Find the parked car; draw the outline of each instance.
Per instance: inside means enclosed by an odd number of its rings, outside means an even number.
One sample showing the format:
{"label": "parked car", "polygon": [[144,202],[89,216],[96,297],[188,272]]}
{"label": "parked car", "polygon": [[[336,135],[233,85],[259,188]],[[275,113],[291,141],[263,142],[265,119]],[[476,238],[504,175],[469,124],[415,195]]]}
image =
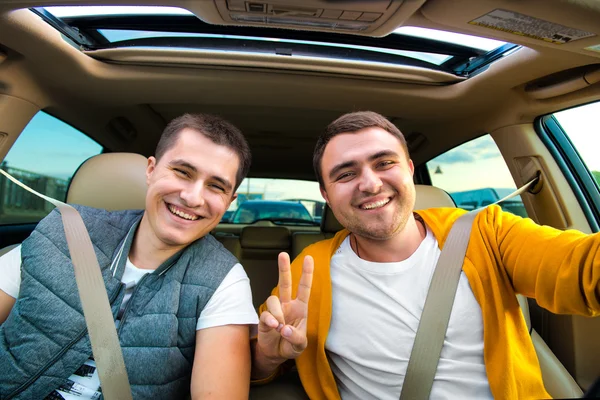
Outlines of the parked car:
{"label": "parked car", "polygon": [[229,222],[234,212],[235,211],[229,210],[227,210],[224,214],[221,220],[221,223],[225,223]]}
{"label": "parked car", "polygon": [[250,224],[262,220],[268,220],[276,223],[297,224],[302,224],[317,225],[306,208],[302,204],[297,202],[285,201],[252,200],[243,202],[237,209],[229,220],[230,223],[239,224]]}
{"label": "parked car", "polygon": [[[507,196],[514,191],[513,189],[501,188],[484,188],[472,190],[450,193],[450,195],[453,199],[458,207],[468,210],[472,210],[490,205]],[[508,211],[523,217],[527,217],[526,209],[520,196],[516,196],[499,204],[503,210]]]}
{"label": "parked car", "polygon": [[301,203],[308,210],[312,217],[314,221],[320,223],[322,218],[323,210],[324,210],[325,202],[316,200],[308,199],[294,198],[292,199],[284,199],[284,201],[289,201]]}

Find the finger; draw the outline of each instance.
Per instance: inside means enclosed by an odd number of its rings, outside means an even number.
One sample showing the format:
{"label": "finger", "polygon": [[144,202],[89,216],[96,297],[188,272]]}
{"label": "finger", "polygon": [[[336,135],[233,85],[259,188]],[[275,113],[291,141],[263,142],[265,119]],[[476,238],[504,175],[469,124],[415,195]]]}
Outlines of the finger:
{"label": "finger", "polygon": [[285,252],[281,252],[278,257],[279,275],[278,287],[279,291],[279,298],[282,303],[290,302],[292,294],[292,276],[291,271],[290,260],[289,255]]}
{"label": "finger", "polygon": [[271,316],[275,318],[279,325],[285,325],[285,320],[279,297],[274,296],[270,296],[266,302],[267,310],[271,315]]}
{"label": "finger", "polygon": [[293,346],[291,346],[294,353],[299,354],[307,347],[307,340],[306,331],[299,328],[294,327],[290,325],[285,325],[281,331],[281,334],[285,340],[289,342]]}
{"label": "finger", "polygon": [[297,299],[301,301],[307,305],[310,297],[310,295],[313,277],[314,265],[314,259],[310,256],[306,256],[303,261],[303,268],[302,273],[298,287],[297,294]]}
{"label": "finger", "polygon": [[259,323],[259,331],[266,332],[270,330],[277,330],[281,324],[277,320],[271,313],[267,311],[263,311],[260,316]]}

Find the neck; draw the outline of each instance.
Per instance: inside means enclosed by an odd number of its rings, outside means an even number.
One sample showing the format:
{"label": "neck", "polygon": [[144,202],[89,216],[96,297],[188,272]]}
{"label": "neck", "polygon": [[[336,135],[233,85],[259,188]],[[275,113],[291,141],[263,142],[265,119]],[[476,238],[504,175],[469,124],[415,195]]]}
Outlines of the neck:
{"label": "neck", "polygon": [[361,259],[374,262],[396,262],[403,261],[409,258],[417,249],[426,236],[426,229],[422,221],[417,221],[412,213],[404,228],[393,237],[385,240],[377,240],[359,236],[352,233],[350,240],[350,244],[355,252]]}
{"label": "neck", "polygon": [[153,270],[159,267],[162,263],[175,254],[185,246],[170,246],[161,241],[154,235],[146,214],[145,212],[137,230],[128,256],[130,260],[137,268],[144,269],[149,269]]}

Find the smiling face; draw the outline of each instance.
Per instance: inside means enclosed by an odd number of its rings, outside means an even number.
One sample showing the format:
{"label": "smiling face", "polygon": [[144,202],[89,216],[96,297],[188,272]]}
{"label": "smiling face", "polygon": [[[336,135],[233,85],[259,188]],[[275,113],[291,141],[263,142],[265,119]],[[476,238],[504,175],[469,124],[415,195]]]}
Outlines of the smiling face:
{"label": "smiling face", "polygon": [[146,199],[146,209],[140,227],[144,237],[163,249],[171,248],[176,249],[184,247],[209,233],[219,222],[230,204],[236,198],[233,194],[239,163],[239,159],[235,152],[228,147],[216,144],[202,134],[191,129],[183,129],[178,135],[176,142],[162,156],[158,161],[153,156],[148,159],[147,176],[148,189]]}
{"label": "smiling face", "polygon": [[398,139],[388,132],[380,128],[373,127],[363,129],[353,133],[346,133],[335,136],[326,145],[321,163],[322,175],[324,186],[321,190],[323,195],[339,222],[350,231],[362,237],[377,240],[387,240],[402,231],[412,213],[415,202],[415,190],[413,180],[414,167]]}

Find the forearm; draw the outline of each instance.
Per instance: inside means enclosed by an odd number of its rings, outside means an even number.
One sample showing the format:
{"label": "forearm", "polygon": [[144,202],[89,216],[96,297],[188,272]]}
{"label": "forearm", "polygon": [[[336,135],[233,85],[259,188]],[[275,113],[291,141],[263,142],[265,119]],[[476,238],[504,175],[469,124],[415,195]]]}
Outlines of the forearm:
{"label": "forearm", "polygon": [[266,356],[260,349],[258,345],[258,340],[254,339],[250,342],[251,347],[252,361],[252,367],[251,378],[254,383],[264,383],[261,381],[268,381],[276,375],[282,363],[286,361],[285,359],[281,359],[275,360]]}

